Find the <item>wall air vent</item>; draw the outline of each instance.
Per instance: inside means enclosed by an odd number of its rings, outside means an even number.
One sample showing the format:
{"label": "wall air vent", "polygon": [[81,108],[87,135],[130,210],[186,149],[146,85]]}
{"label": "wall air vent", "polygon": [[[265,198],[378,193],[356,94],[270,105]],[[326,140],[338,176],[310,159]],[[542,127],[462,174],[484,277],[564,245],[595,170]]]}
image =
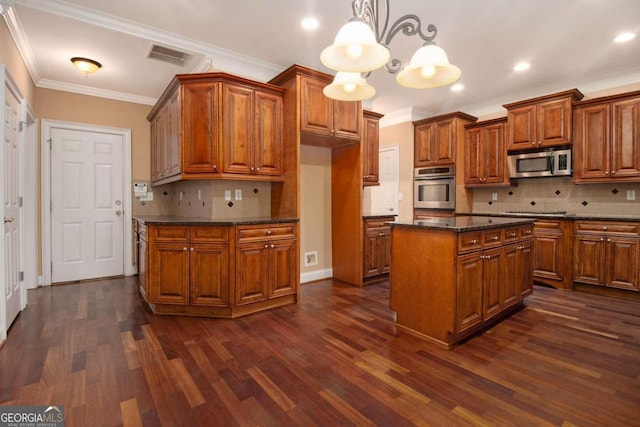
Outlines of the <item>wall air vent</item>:
{"label": "wall air vent", "polygon": [[189,53],[182,52],[177,50],[154,44],[151,47],[148,53],[147,57],[159,60],[173,64],[183,66],[190,57]]}

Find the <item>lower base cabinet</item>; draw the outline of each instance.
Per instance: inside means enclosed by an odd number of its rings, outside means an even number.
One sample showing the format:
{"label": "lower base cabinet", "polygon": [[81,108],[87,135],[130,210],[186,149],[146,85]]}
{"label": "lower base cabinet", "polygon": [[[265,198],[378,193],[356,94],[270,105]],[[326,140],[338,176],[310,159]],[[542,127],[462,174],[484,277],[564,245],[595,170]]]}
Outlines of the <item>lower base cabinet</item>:
{"label": "lower base cabinet", "polygon": [[571,290],[573,286],[573,265],[572,261],[573,255],[572,249],[573,245],[573,221],[564,219],[538,219],[535,223],[533,232],[534,236],[534,280],[543,284],[559,289]]}
{"label": "lower base cabinet", "polygon": [[146,261],[147,269],[139,271],[141,292],[154,313],[232,318],[283,305],[297,302],[299,285],[297,238],[297,223],[241,226],[198,226],[149,224],[146,228],[149,237],[144,246],[140,246],[140,259]]}
{"label": "lower base cabinet", "polygon": [[363,276],[365,284],[387,279],[389,274],[390,266],[391,238],[391,226],[386,224],[395,220],[394,216],[369,219],[364,219],[364,233]]}

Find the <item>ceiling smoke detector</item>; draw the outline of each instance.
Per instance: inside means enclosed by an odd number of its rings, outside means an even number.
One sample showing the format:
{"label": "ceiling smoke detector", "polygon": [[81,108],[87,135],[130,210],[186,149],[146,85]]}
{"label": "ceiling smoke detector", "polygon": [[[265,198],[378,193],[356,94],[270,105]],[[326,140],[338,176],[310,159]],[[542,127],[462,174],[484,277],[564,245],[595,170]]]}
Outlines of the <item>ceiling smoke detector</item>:
{"label": "ceiling smoke detector", "polygon": [[170,63],[176,65],[183,66],[189,59],[191,55],[185,52],[180,51],[162,46],[153,44],[150,49],[147,56],[149,58],[155,59]]}

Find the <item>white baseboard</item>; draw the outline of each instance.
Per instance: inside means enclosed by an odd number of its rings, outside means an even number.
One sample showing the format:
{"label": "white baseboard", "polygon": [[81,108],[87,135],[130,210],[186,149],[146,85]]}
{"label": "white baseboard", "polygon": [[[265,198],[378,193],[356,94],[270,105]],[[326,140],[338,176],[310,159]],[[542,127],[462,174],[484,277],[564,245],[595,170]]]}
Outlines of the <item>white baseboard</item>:
{"label": "white baseboard", "polygon": [[300,283],[304,283],[330,278],[333,276],[332,267],[327,269],[317,270],[301,274],[300,279]]}

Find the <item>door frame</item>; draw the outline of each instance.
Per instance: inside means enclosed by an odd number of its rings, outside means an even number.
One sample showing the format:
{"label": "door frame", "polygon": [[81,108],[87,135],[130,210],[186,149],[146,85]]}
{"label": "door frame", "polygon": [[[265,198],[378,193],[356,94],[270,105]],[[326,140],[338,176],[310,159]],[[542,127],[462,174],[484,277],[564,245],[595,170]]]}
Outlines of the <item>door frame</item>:
{"label": "door frame", "polygon": [[24,132],[22,132],[22,163],[20,188],[23,199],[23,209],[21,221],[21,247],[22,251],[21,262],[21,269],[24,273],[24,297],[26,302],[26,290],[35,288],[41,284],[38,275],[38,257],[32,254],[38,254],[38,184],[37,180],[38,156],[37,138],[38,134],[38,117],[26,102],[23,106],[23,114],[25,125]]}
{"label": "door frame", "polygon": [[42,228],[42,263],[43,285],[50,286],[52,282],[52,265],[51,208],[51,152],[50,145],[52,128],[91,132],[116,134],[122,137],[123,141],[122,159],[123,175],[123,213],[124,217],[123,238],[123,274],[127,276],[135,274],[132,258],[133,252],[131,243],[132,239],[132,229],[130,225],[132,221],[132,203],[131,188],[132,184],[131,171],[131,129],[120,128],[54,120],[45,119],[41,121],[41,160]]}

